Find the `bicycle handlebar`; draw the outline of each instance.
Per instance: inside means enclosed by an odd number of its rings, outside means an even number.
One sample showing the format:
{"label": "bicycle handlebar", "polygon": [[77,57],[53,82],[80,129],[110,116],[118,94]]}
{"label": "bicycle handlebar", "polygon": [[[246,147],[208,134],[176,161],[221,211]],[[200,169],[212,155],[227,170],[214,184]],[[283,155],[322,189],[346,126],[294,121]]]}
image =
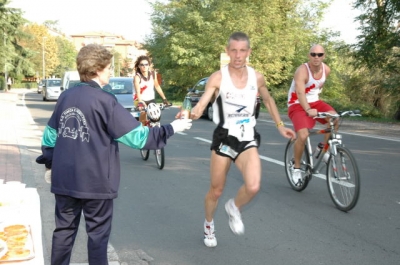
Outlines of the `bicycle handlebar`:
{"label": "bicycle handlebar", "polygon": [[[167,104],[161,103],[159,103],[160,110],[163,110],[168,107],[172,106],[172,103]],[[132,111],[142,111],[147,112],[147,107],[142,109],[143,110],[138,110],[140,109],[136,106],[137,107],[132,108]]]}
{"label": "bicycle handlebar", "polygon": [[334,114],[327,112],[318,112],[316,117],[314,118],[338,118],[346,116],[363,116],[360,114],[360,110],[349,110],[347,111],[341,111],[336,114]]}

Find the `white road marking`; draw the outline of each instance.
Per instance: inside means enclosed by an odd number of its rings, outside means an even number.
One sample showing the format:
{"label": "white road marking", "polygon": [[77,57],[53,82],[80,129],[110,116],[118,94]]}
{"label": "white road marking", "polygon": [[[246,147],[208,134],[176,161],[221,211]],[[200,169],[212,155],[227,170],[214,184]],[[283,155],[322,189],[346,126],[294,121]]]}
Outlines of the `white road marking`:
{"label": "white road marking", "polygon": [[[284,162],[271,158],[261,155],[259,155],[260,159],[269,162],[282,166],[284,166]],[[354,187],[354,185],[350,183],[346,182],[344,182],[332,181],[338,184],[340,184],[350,188]],[[316,173],[312,175],[323,180],[326,180],[326,175],[320,173]],[[211,141],[203,138],[197,137],[195,137],[193,138],[204,142],[211,143]]]}
{"label": "white road marking", "polygon": [[[370,138],[382,140],[392,141],[396,142],[400,142],[400,138],[388,137],[373,135],[369,135],[356,133],[352,133],[340,131],[340,134],[344,134],[349,135],[358,136]],[[275,122],[267,120],[257,119],[257,121],[262,121],[267,123],[271,123],[275,124],[273,123]],[[285,123],[283,124],[291,126],[292,124]]]}

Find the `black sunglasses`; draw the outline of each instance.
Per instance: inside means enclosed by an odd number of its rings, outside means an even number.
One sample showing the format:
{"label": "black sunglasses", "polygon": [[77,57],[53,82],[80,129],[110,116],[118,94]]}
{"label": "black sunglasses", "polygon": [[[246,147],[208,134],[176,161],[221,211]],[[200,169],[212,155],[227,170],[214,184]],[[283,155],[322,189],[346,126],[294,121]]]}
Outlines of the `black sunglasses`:
{"label": "black sunglasses", "polygon": [[143,67],[144,66],[149,66],[149,64],[140,64],[139,66]]}
{"label": "black sunglasses", "polygon": [[316,53],[312,52],[309,54],[313,57],[317,57],[316,56],[320,57],[324,56],[324,53]]}

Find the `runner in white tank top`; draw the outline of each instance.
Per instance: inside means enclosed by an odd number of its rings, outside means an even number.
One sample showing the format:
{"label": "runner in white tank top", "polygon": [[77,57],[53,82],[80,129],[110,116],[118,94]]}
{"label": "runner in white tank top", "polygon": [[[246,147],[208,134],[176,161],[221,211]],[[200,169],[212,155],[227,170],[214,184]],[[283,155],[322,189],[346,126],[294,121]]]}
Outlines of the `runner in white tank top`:
{"label": "runner in white tank top", "polygon": [[243,88],[236,88],[232,82],[229,72],[228,66],[226,66],[221,69],[222,78],[218,96],[217,97],[213,104],[213,122],[219,126],[229,131],[229,135],[234,136],[240,141],[249,141],[254,140],[254,128],[256,124],[255,113],[255,102],[258,90],[256,76],[254,69],[246,65],[248,76],[247,85]]}
{"label": "runner in white tank top", "polygon": [[[193,120],[200,118],[209,102],[213,100],[213,121],[218,125],[214,132],[211,146],[210,173],[210,187],[205,197],[204,243],[207,247],[214,247],[218,244],[215,233],[213,216],[217,208],[219,198],[222,194],[230,166],[233,160],[242,175],[244,183],[239,189],[235,198],[230,199],[225,205],[225,209],[229,217],[229,225],[233,233],[239,235],[244,233],[244,227],[241,217],[241,208],[252,200],[260,188],[261,176],[261,163],[258,148],[260,141],[260,136],[255,130],[254,108],[258,91],[263,101],[276,125],[281,135],[287,138],[294,138],[295,134],[292,130],[285,127],[281,119],[274,100],[270,95],[267,89],[264,76],[250,67],[246,66],[246,58],[251,55],[250,41],[247,35],[241,32],[235,32],[229,38],[226,52],[230,59],[229,64],[220,70],[215,72],[208,78],[204,93],[192,111],[190,116]],[[180,118],[180,112],[176,117]]]}

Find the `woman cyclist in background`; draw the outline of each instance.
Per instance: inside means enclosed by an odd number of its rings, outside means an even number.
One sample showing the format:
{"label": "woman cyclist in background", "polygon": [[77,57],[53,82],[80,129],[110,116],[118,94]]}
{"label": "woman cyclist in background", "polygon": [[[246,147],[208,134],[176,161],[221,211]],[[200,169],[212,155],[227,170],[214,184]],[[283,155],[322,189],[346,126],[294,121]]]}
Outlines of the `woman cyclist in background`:
{"label": "woman cyclist in background", "polygon": [[[146,108],[149,103],[155,103],[155,89],[163,100],[164,105],[169,105],[169,104],[159,83],[155,72],[150,70],[151,62],[150,57],[143,55],[138,57],[135,63],[134,68],[136,73],[134,77],[134,87],[136,92],[133,97],[135,105],[139,106],[139,110]],[[139,120],[143,122],[146,118],[144,112],[142,116],[141,114]]]}

